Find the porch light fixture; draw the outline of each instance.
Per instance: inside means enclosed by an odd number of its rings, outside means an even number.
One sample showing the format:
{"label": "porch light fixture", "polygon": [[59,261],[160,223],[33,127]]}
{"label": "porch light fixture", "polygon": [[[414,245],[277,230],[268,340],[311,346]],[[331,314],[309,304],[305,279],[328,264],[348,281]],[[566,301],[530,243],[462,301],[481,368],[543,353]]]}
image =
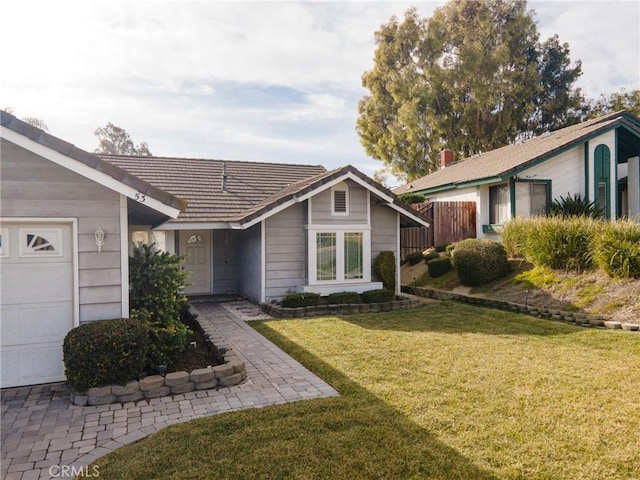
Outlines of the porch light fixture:
{"label": "porch light fixture", "polygon": [[101,248],[105,243],[105,235],[106,235],[103,229],[99,228],[100,229],[96,230],[94,234],[95,238],[96,245],[98,246],[98,252],[101,252]]}

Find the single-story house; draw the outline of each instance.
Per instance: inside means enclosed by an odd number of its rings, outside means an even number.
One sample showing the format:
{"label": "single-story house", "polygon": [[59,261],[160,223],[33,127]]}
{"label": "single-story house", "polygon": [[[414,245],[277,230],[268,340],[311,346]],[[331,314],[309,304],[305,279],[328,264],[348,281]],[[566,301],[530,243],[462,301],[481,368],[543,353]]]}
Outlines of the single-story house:
{"label": "single-story house", "polygon": [[575,194],[594,202],[601,207],[606,217],[613,220],[626,217],[640,219],[640,119],[626,111],[619,111],[455,162],[451,150],[441,152],[441,169],[393,190],[397,194],[412,192],[424,194],[427,201],[476,201],[476,231],[479,238],[497,236],[503,223],[517,216],[525,217],[548,212],[553,200]]}
{"label": "single-story house", "polygon": [[227,293],[239,294],[257,302],[273,302],[296,290],[326,294],[337,291],[365,291],[383,286],[372,274],[372,262],[381,251],[392,250],[399,260],[399,233],[401,224],[426,225],[425,220],[403,204],[391,192],[351,166],[328,171],[319,166],[177,158],[100,156],[80,149],[4,112],[0,112],[0,177],[1,387],[26,385],[63,380],[62,341],[69,330],[83,322],[129,316],[128,283],[128,257],[135,243],[155,243],[159,248],[186,256],[185,267],[190,273],[189,295]]}

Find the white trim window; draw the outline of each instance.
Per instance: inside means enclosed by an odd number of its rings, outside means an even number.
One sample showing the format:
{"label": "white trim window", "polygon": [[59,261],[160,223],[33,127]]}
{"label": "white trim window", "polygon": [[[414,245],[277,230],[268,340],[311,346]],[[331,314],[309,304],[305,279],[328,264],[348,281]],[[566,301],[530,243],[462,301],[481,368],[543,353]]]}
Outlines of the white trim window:
{"label": "white trim window", "polygon": [[19,257],[59,257],[63,256],[62,247],[62,228],[21,228],[19,231]]}
{"label": "white trim window", "polygon": [[309,284],[370,282],[371,274],[370,263],[364,260],[370,257],[370,231],[354,229],[318,230],[309,230]]}
{"label": "white trim window", "polygon": [[345,182],[341,182],[331,188],[331,207],[332,215],[339,216],[349,216],[349,190],[348,186]]}

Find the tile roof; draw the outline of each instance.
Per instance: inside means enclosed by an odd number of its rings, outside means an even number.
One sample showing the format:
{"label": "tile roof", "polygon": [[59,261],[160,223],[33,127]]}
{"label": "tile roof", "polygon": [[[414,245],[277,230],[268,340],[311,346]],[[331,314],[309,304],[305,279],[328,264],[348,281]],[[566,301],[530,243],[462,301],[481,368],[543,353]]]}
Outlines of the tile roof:
{"label": "tile roof", "polygon": [[105,174],[122,183],[161,202],[178,210],[183,210],[186,206],[185,201],[158,188],[131,173],[103,160],[95,154],[87,152],[63,140],[27,123],[4,111],[0,110],[0,125],[46,147],[51,149],[65,156],[82,163],[101,173]]}
{"label": "tile roof", "polygon": [[629,128],[637,131],[640,135],[640,120],[627,112],[619,111],[532,138],[521,143],[513,144],[475,156],[467,158],[454,164],[413,181],[394,190],[397,195],[408,191],[417,192],[433,189],[442,189],[453,188],[462,184],[505,177],[512,172],[529,164],[547,158],[603,132],[624,124]]}
{"label": "tile roof", "polygon": [[[101,155],[103,159],[147,181],[155,186],[187,201],[188,206],[173,223],[210,222],[238,222],[266,200],[273,197],[276,202],[279,195],[283,195],[289,186],[327,172],[323,166],[234,161],[215,159],[160,157],[144,157]],[[227,175],[225,192],[222,190],[223,168]]]}

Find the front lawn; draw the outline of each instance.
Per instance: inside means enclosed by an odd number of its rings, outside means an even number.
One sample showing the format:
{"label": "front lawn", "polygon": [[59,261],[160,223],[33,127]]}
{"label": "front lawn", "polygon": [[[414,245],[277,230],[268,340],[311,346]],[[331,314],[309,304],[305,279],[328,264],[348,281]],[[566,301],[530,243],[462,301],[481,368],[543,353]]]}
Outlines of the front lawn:
{"label": "front lawn", "polygon": [[102,478],[151,478],[395,479],[399,478],[522,479],[554,478],[565,479],[631,479],[640,477],[640,364],[640,335],[628,332],[595,330],[442,301],[411,312],[255,322],[251,324],[338,389],[342,396],[219,415],[170,427],[138,443],[123,448],[98,461]]}

